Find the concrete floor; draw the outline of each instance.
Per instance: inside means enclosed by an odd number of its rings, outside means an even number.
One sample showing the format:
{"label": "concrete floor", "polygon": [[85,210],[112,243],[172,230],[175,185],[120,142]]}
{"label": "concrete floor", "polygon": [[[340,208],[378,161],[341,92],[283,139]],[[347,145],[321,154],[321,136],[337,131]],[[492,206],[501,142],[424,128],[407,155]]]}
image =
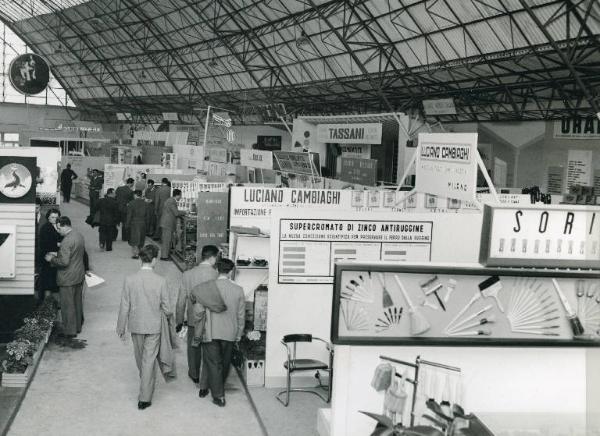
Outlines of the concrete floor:
{"label": "concrete floor", "polygon": [[[136,409],[139,380],[130,340],[124,344],[116,337],[115,329],[122,285],[124,276],[137,270],[140,265],[138,260],[131,259],[130,246],[120,240],[114,244],[112,253],[101,252],[98,247],[98,231],[83,223],[89,208],[76,202],[61,206],[63,214],[69,216],[77,229],[85,236],[87,249],[90,256],[92,270],[107,281],[103,285],[86,290],[84,303],[85,321],[80,339],[85,347],[78,349],[52,344],[46,349],[34,380],[9,431],[9,436],[44,435],[76,436],[109,435],[185,435],[194,434],[263,436],[258,423],[235,372],[231,372],[226,408],[218,408],[208,398],[200,399],[196,388],[188,378],[184,346],[177,350],[178,380],[167,384],[159,377],[151,407],[143,411]],[[160,262],[155,271],[168,278],[172,299],[174,305],[181,274],[171,262]]]}

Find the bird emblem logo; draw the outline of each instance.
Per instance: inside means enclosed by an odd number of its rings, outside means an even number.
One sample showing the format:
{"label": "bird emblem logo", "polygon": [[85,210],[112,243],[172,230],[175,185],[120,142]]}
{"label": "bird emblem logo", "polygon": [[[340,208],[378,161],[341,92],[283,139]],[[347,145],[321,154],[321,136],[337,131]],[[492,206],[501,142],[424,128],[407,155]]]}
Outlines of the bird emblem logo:
{"label": "bird emblem logo", "polygon": [[7,197],[12,198],[18,198],[22,197],[28,193],[32,184],[32,177],[30,171],[23,165],[16,163],[11,163],[3,166],[0,170],[0,192]]}

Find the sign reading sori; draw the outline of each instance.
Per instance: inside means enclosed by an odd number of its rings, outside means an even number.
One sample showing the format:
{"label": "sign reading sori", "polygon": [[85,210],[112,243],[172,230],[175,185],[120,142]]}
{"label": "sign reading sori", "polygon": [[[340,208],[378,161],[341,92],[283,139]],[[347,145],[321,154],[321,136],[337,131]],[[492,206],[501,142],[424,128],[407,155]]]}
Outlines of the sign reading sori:
{"label": "sign reading sori", "polygon": [[357,123],[355,124],[321,124],[317,125],[317,141],[324,143],[351,144],[381,144],[382,138],[382,123]]}
{"label": "sign reading sori", "polygon": [[475,200],[477,169],[477,133],[445,133],[441,134],[421,133],[419,137],[419,145],[417,150],[416,167],[416,191],[434,195],[462,200]]}

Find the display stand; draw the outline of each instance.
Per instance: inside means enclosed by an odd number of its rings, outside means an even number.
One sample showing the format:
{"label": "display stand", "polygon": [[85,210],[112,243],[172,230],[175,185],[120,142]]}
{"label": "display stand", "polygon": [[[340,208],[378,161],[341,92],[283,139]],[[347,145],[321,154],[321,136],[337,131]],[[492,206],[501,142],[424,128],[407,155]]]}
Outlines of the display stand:
{"label": "display stand", "polygon": [[182,271],[186,271],[196,265],[196,260],[197,223],[198,219],[197,215],[187,215],[179,219],[177,224],[176,233],[177,236],[175,240],[173,249],[171,252],[171,258],[177,267]]}
{"label": "display stand", "polygon": [[230,230],[230,258],[235,262],[236,266],[233,279],[243,288],[246,296],[246,300],[253,301],[254,297],[254,292],[257,287],[268,282],[269,272],[269,250],[270,236],[262,234],[249,234],[236,232]]}

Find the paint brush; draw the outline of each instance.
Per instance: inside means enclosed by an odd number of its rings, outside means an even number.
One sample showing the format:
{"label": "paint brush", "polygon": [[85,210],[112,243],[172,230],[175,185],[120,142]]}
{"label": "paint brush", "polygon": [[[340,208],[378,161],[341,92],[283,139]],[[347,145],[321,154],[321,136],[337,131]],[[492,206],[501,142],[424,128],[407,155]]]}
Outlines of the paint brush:
{"label": "paint brush", "polygon": [[457,284],[457,281],[453,279],[449,279],[448,284],[446,288],[446,293],[444,297],[444,302],[448,302],[452,293],[455,289]]}
{"label": "paint brush", "polygon": [[576,313],[574,313],[569,303],[561,289],[556,279],[552,278],[552,282],[558,295],[561,302],[566,313],[567,318],[574,336],[578,336],[584,333],[584,329],[582,324]]}
{"label": "paint brush", "polygon": [[[471,299],[458,313],[450,322],[448,326],[452,326],[475,302],[481,298],[481,293],[477,291],[476,292]],[[448,327],[447,327],[446,332],[448,332]]]}
{"label": "paint brush", "polygon": [[421,288],[426,297],[432,294],[436,297],[438,303],[443,310],[446,311],[446,308],[443,302],[438,293],[439,290],[443,288],[442,282],[441,284],[437,275],[434,276],[421,282],[420,285]]}
{"label": "paint brush", "polygon": [[376,276],[381,285],[382,289],[382,297],[383,307],[386,308],[394,306],[394,304],[390,294],[385,285],[385,275],[381,273],[376,273]]}
{"label": "paint brush", "polygon": [[454,333],[465,330],[480,326],[481,325],[490,324],[495,322],[497,318],[493,315],[490,316],[486,318],[483,318],[479,319],[479,320],[469,324],[464,325],[460,327],[454,329],[449,333]]}
{"label": "paint brush", "polygon": [[481,309],[477,312],[464,319],[459,322],[458,322],[453,325],[449,324],[446,329],[447,332],[456,331],[461,326],[468,322],[473,320],[492,308],[492,306],[488,305]]}
{"label": "paint brush", "polygon": [[419,335],[424,333],[430,329],[430,324],[424,316],[412,302],[410,299],[408,294],[401,281],[397,274],[394,274],[394,278],[396,283],[400,289],[409,307],[410,316],[411,322],[411,335]]}
{"label": "paint brush", "polygon": [[499,308],[502,313],[504,310],[500,300],[498,297],[499,292],[502,288],[499,276],[492,276],[482,282],[478,286],[481,293],[486,297],[491,297],[495,299]]}
{"label": "paint brush", "polygon": [[556,337],[560,336],[560,334],[552,332],[548,332],[536,330],[530,330],[512,329],[512,332],[515,333],[533,334],[537,335],[552,336]]}
{"label": "paint brush", "polygon": [[480,330],[470,331],[466,331],[454,332],[448,333],[448,335],[453,336],[490,336],[491,334],[491,330],[487,329],[482,329]]}

